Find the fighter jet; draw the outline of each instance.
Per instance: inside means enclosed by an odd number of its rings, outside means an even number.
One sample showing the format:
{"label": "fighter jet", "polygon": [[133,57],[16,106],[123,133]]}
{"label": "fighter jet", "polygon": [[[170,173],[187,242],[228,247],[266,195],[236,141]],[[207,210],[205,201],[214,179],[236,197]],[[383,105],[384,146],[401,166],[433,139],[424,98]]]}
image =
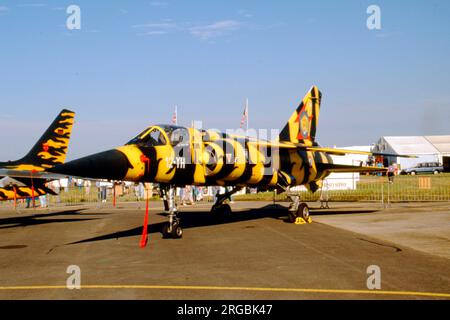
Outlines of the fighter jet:
{"label": "fighter jet", "polygon": [[291,187],[303,185],[314,193],[320,187],[321,181],[333,172],[373,172],[386,170],[386,168],[354,166],[334,164],[330,155],[361,154],[376,155],[370,152],[354,151],[320,147],[316,141],[316,135],[322,94],[314,85],[305,96],[291,116],[275,141],[267,141],[245,136],[232,135],[216,131],[169,125],[154,125],[147,128],[123,146],[84,157],[49,169],[50,172],[86,178],[159,183],[161,193],[169,219],[163,230],[163,237],[181,238],[183,231],[181,227],[174,195],[174,188],[187,185],[208,186],[226,186],[233,187],[230,191],[216,196],[216,200],[211,210],[215,214],[227,215],[232,211],[226,199],[243,187],[255,187],[269,189],[278,189],[288,192],[291,202],[289,209],[289,219],[293,222],[298,218],[309,220],[309,208],[305,203],[301,203],[298,195],[289,191]]}
{"label": "fighter jet", "polygon": [[40,196],[46,194],[55,194],[53,191],[45,186],[47,179],[55,179],[63,177],[43,171],[59,164],[63,164],[65,160],[75,115],[72,111],[64,109],[58,115],[42,136],[28,153],[22,158],[16,161],[0,162],[0,200],[13,200],[23,198]]}

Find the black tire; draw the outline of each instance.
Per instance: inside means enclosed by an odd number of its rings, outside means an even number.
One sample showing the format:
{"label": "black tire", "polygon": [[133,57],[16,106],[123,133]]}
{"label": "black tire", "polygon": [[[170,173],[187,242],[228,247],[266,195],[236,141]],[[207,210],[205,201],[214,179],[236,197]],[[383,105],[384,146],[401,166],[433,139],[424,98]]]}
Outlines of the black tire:
{"label": "black tire", "polygon": [[412,175],[416,175],[416,172],[415,171],[411,171],[410,175],[411,174]]}
{"label": "black tire", "polygon": [[224,204],[217,206],[213,206],[212,210],[211,208],[211,213],[220,218],[226,218],[230,216],[232,212],[231,208],[229,204]]}
{"label": "black tire", "polygon": [[162,232],[163,238],[170,238],[172,235],[171,231],[170,233],[169,231],[170,223],[165,223],[162,228]]}
{"label": "black tire", "polygon": [[178,224],[174,224],[172,228],[172,236],[174,239],[178,239],[182,238],[183,233],[183,229]]}
{"label": "black tire", "polygon": [[216,206],[212,205],[214,206],[212,207],[210,212],[215,215],[220,215],[221,211],[221,206]]}
{"label": "black tire", "polygon": [[231,206],[228,204],[223,204],[222,207],[222,214],[225,216],[230,216],[232,212]]}
{"label": "black tire", "polygon": [[434,170],[433,174],[434,173],[436,175],[440,173],[438,170]]}
{"label": "black tire", "polygon": [[297,218],[296,213],[292,212],[289,212],[288,215],[288,221],[291,223],[295,223],[296,219]]}
{"label": "black tire", "polygon": [[309,208],[306,203],[302,203],[299,205],[296,215],[297,213],[297,217],[303,218],[306,221],[308,221],[309,217],[310,217]]}

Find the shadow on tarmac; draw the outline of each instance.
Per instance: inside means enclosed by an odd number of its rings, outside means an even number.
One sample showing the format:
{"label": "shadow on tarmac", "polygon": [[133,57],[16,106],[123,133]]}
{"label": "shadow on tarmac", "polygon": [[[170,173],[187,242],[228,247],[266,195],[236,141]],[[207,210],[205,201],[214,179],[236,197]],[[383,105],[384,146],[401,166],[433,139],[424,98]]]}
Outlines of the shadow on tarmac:
{"label": "shadow on tarmac", "polygon": [[56,223],[69,222],[76,222],[83,221],[96,220],[99,218],[92,218],[88,219],[84,218],[52,218],[52,217],[75,216],[79,216],[81,211],[85,209],[79,209],[75,210],[69,210],[51,213],[46,213],[30,215],[18,217],[12,217],[0,219],[0,229],[4,229],[20,227],[24,227],[36,225]]}
{"label": "shadow on tarmac", "polygon": [[[177,215],[181,218],[181,226],[185,229],[208,226],[234,223],[238,222],[255,220],[259,219],[268,218],[280,219],[287,215],[287,208],[279,205],[270,205],[260,208],[233,212],[230,216],[226,217],[217,216],[208,212],[203,211],[199,212],[195,211],[181,212]],[[67,244],[68,245],[78,244],[98,241],[138,236],[142,235],[142,226],[136,227],[136,228],[112,233]],[[166,222],[158,222],[160,223],[148,224],[148,234],[157,233],[161,233],[163,227]],[[164,213],[160,213],[160,215],[165,215]]]}
{"label": "shadow on tarmac", "polygon": [[[266,218],[270,218],[282,220],[286,223],[290,223],[287,218],[288,208],[278,204],[273,204],[258,208],[233,212],[230,216],[226,217],[217,216],[209,212],[199,211],[180,212],[179,216],[181,220],[181,226],[185,229],[234,223],[239,222],[256,220]],[[120,231],[78,241],[66,244],[70,245],[122,238],[137,236],[142,235],[142,225],[132,229]],[[311,215],[353,214],[370,213],[378,211],[376,210],[366,210],[358,208],[344,211],[326,209],[328,210],[318,209],[311,209]],[[158,222],[160,223],[148,224],[148,234],[158,233],[162,233],[162,228],[166,222]],[[159,213],[159,215],[167,215],[164,213]]]}

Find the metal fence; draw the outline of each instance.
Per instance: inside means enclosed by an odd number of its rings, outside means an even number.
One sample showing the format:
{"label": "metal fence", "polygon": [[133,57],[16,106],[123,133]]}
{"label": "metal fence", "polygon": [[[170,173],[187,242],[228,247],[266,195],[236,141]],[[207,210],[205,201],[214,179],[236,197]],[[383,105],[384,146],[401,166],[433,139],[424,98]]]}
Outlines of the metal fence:
{"label": "metal fence", "polygon": [[301,192],[302,201],[317,201],[321,200],[338,201],[378,201],[384,203],[404,201],[450,201],[450,174],[436,174],[438,175],[395,176],[392,182],[389,182],[388,178],[384,176],[361,176],[357,182],[355,190],[328,190],[325,184],[317,193]]}
{"label": "metal fence", "polygon": [[[385,204],[392,202],[411,201],[450,201],[450,173],[434,175],[396,176],[391,184],[386,176],[361,176],[355,182],[356,188],[347,190],[329,190],[325,185],[315,193],[304,191],[299,191],[302,201],[344,201],[348,202],[355,201],[375,201]],[[107,188],[71,186],[60,190],[58,195],[48,195],[41,199],[35,198],[35,205],[40,206],[42,200],[45,206],[74,205],[100,203],[117,203],[135,201],[144,201],[148,194],[153,199],[159,199],[156,187],[153,189],[139,188],[135,186],[116,185],[115,188]],[[265,193],[238,195],[234,196],[234,200],[273,200],[273,192]],[[22,199],[18,201],[18,207],[27,207],[27,201]],[[12,206],[12,201],[1,201],[0,207]],[[286,194],[279,194],[275,196],[277,200],[286,200]],[[204,200],[211,201],[211,197],[203,196]],[[32,205],[32,201],[28,201],[28,205]]]}

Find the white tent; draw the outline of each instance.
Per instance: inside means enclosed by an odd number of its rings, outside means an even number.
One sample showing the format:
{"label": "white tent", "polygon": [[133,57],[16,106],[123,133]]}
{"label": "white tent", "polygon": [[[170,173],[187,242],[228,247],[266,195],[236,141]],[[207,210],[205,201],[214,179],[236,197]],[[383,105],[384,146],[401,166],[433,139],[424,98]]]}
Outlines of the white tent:
{"label": "white tent", "polygon": [[389,136],[381,137],[375,145],[373,149],[374,152],[408,155],[415,155],[418,157],[416,158],[388,157],[389,164],[395,162],[399,164],[401,169],[410,168],[421,162],[438,162],[442,164],[446,162],[450,156],[450,135],[443,135],[441,136]]}

